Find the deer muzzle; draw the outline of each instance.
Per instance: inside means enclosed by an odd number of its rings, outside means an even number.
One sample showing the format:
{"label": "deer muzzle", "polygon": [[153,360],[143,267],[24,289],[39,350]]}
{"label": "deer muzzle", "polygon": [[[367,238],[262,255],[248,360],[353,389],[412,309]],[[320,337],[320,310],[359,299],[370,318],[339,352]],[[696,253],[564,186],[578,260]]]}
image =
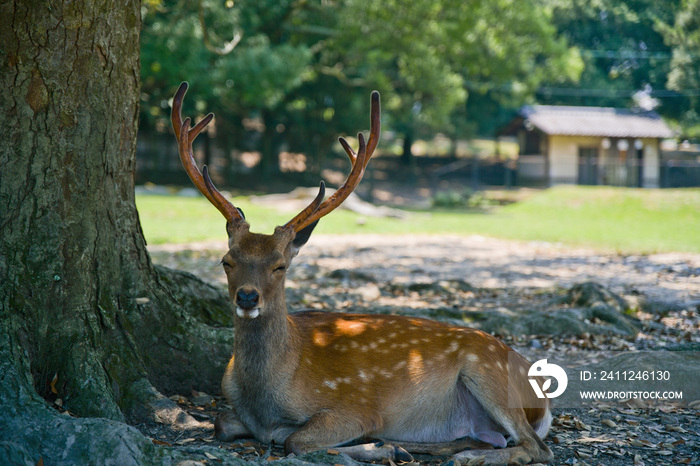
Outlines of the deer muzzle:
{"label": "deer muzzle", "polygon": [[260,296],[257,290],[253,289],[246,289],[242,288],[237,291],[235,296],[236,312],[239,317],[244,318],[255,318],[259,316],[259,310]]}

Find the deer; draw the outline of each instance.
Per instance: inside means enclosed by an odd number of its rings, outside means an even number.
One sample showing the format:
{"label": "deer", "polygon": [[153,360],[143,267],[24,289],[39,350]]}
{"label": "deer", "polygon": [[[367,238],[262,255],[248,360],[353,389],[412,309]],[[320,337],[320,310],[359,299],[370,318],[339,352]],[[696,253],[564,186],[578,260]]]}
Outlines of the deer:
{"label": "deer", "polygon": [[214,186],[206,166],[200,171],[195,161],[192,143],[213,118],[211,112],[191,128],[191,118],[182,119],[181,110],[188,83],[182,82],[174,97],[171,118],[182,164],[194,185],[225,217],[229,248],[222,260],[234,314],[234,349],[222,379],[222,390],[232,409],[219,414],[214,423],[216,439],[226,442],[241,438],[255,438],[263,443],[283,445],[288,455],[299,455],[331,448],[361,461],[412,461],[412,453],[451,455],[457,460],[499,464],[549,462],[554,456],[544,442],[552,421],[549,399],[536,397],[527,377],[531,363],[500,340],[483,331],[415,317],[319,311],[288,312],[285,297],[285,276],[294,257],[309,239],[320,219],[338,207],[357,187],[380,139],[380,93],[371,93],[370,132],[368,140],[359,132],[357,153],[342,136],[338,141],[350,159],[351,169],[344,183],[326,199],[323,180],[313,201],[286,224],[276,227],[272,235],[251,232],[244,215]]}

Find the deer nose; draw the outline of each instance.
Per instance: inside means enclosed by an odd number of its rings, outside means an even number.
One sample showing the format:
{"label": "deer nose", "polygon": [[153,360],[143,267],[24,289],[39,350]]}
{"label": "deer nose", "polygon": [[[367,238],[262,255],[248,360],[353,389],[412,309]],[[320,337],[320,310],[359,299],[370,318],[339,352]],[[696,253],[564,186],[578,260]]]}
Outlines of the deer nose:
{"label": "deer nose", "polygon": [[254,289],[249,290],[243,289],[239,289],[236,294],[236,303],[239,308],[246,310],[251,310],[257,307],[259,302],[260,297],[258,292]]}

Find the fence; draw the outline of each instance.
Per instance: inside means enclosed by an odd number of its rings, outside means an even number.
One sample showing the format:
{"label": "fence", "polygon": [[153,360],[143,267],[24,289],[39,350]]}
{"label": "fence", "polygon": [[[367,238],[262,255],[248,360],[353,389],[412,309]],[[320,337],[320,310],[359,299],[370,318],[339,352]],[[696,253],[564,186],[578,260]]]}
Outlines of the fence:
{"label": "fence", "polygon": [[[558,165],[559,169],[577,175],[556,182],[586,185],[601,185],[627,187],[653,187],[658,186],[662,188],[700,187],[700,160],[662,160],[658,166],[645,165],[643,160],[631,157],[623,160],[618,158],[579,157],[574,166]],[[464,158],[448,163],[433,172],[435,179],[458,179],[464,184],[474,189],[486,186],[521,187],[546,187],[552,183],[548,174],[549,167],[546,158],[541,155],[519,156],[517,162],[493,158]]]}
{"label": "fence", "polygon": [[[575,174],[568,179],[555,181],[575,184],[625,186],[629,187],[658,186],[663,188],[700,187],[700,156],[693,158],[684,153],[682,159],[675,151],[662,159],[658,167],[645,166],[640,159],[633,157],[622,160],[618,158],[578,157],[575,166],[563,167],[565,172]],[[547,159],[542,155],[526,155],[514,160],[491,157],[450,158],[444,157],[419,157],[421,167],[435,180],[450,180],[472,189],[478,189],[488,186],[519,187],[545,187],[551,184]],[[137,150],[136,183],[149,181],[154,183],[189,185],[189,181],[180,164],[174,139],[171,135],[148,135],[139,134]],[[208,163],[216,168],[215,173],[240,173],[251,169],[242,167],[241,161],[224,157],[220,149],[203,144],[195,155],[201,163]],[[239,184],[247,177],[237,177]],[[658,171],[658,176],[649,170]]]}
{"label": "fence", "polygon": [[700,162],[688,160],[665,160],[661,162],[660,175],[660,187],[667,188],[696,187],[700,187]]}

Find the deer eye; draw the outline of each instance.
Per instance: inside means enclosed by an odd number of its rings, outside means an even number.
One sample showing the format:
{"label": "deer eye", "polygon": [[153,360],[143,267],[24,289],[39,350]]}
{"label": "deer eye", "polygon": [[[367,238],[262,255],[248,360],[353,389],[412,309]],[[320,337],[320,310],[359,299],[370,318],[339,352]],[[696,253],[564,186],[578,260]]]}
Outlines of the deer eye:
{"label": "deer eye", "polygon": [[282,265],[278,266],[273,269],[273,273],[284,272],[286,270],[286,266]]}
{"label": "deer eye", "polygon": [[227,270],[233,269],[233,264],[223,260],[221,261],[221,265],[223,265],[224,269]]}

